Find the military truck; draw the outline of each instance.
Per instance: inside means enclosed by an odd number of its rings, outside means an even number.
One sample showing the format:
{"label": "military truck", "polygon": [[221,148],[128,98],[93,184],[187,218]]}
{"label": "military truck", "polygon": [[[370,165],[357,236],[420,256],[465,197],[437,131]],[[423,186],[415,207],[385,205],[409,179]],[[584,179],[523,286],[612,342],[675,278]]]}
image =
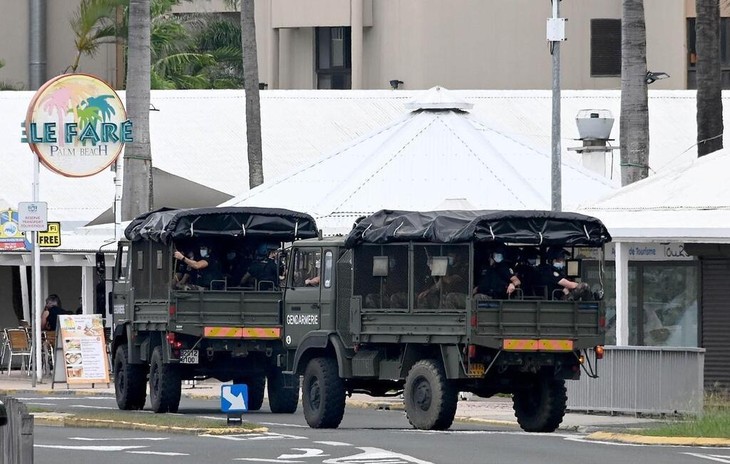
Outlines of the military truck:
{"label": "military truck", "polygon": [[202,245],[212,249],[211,263],[223,261],[228,253],[236,252],[244,256],[258,249],[280,248],[281,244],[318,236],[315,222],[309,215],[282,209],[221,207],[154,211],[134,219],[125,230],[126,240],[119,242],[111,305],[113,309],[113,370],[117,405],[121,410],[142,409],[146,401],[146,385],[148,376],[151,405],[153,412],[176,412],[179,406],[182,380],[213,378],[247,384],[249,393],[248,410],[261,409],[267,382],[271,412],[294,413],[299,397],[299,378],[283,374],[277,360],[285,352],[281,336],[283,294],[278,281],[252,282],[244,287],[236,286],[242,281],[239,275],[233,282],[229,276],[220,275],[205,287],[184,284],[174,285],[181,263],[174,258],[176,250],[194,250]]}
{"label": "military truck", "polygon": [[497,244],[513,251],[532,250],[543,257],[550,246],[573,252],[568,268],[574,273],[583,265],[601,270],[604,245],[611,237],[600,220],[579,214],[539,211],[460,211],[414,212],[383,210],[359,221],[348,236],[298,241],[290,250],[284,307],[284,334],[287,373],[303,375],[302,400],[306,421],[313,428],[337,428],[344,415],[346,394],[363,393],[374,396],[403,395],[406,413],[411,424],[418,429],[449,429],[454,419],[459,392],[470,392],[483,398],[502,393],[512,395],[515,414],[524,431],[552,432],[560,425],[566,409],[565,380],[578,379],[582,372],[596,377],[596,364],[603,352],[605,316],[599,279],[589,298],[565,299],[543,292],[531,293],[513,292],[508,299],[477,298],[471,293],[488,250]]}

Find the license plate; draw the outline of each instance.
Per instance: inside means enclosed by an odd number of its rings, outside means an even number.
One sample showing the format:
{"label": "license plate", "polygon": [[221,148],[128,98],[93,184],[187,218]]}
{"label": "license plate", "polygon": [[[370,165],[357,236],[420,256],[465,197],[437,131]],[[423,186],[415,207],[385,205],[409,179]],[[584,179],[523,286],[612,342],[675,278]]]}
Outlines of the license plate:
{"label": "license plate", "polygon": [[181,350],[180,359],[180,364],[199,364],[199,350]]}

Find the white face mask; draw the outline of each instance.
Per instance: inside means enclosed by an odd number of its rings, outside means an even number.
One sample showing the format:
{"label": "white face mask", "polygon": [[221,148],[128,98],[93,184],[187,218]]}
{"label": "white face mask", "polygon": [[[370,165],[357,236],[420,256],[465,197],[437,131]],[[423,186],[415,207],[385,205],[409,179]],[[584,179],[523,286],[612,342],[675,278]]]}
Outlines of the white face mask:
{"label": "white face mask", "polygon": [[204,248],[201,248],[200,250],[200,254],[202,258],[208,257],[208,249]]}
{"label": "white face mask", "polygon": [[565,263],[563,262],[554,262],[553,265],[553,267],[560,270],[564,268],[565,267]]}
{"label": "white face mask", "polygon": [[494,253],[493,255],[493,259],[495,262],[496,263],[501,263],[503,260],[503,255],[500,253]]}

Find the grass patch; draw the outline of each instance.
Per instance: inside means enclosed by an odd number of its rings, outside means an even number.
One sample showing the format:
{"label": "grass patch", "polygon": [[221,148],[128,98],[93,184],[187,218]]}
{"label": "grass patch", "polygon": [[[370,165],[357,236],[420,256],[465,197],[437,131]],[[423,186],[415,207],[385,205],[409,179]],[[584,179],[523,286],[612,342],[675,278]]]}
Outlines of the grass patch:
{"label": "grass patch", "polygon": [[641,430],[636,433],[647,436],[660,436],[677,437],[681,436],[713,438],[730,438],[730,399],[712,396],[705,399],[705,410],[703,415],[698,417],[687,417],[669,422],[668,424]]}
{"label": "grass patch", "polygon": [[[262,428],[257,424],[245,421],[245,416],[243,423],[234,423],[228,425],[225,416],[221,414],[220,419],[204,417],[190,414],[156,414],[151,412],[137,411],[107,410],[77,410],[69,414],[75,419],[80,419],[88,421],[95,421],[142,424],[151,426],[177,428],[196,429],[218,429],[223,430],[232,428],[248,430]],[[47,409],[30,407],[28,411],[32,414],[45,413],[55,413]]]}

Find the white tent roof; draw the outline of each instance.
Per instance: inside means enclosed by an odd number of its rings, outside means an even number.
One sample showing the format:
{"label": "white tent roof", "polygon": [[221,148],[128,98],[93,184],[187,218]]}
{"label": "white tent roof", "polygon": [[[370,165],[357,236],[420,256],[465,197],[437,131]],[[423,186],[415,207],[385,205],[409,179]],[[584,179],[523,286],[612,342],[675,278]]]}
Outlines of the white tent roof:
{"label": "white tent roof", "polygon": [[730,184],[726,178],[730,168],[730,150],[724,149],[692,161],[681,163],[669,169],[623,188],[613,194],[589,207],[582,208],[582,212],[599,217],[605,223],[615,240],[632,241],[664,241],[669,240],[710,243],[715,242],[730,243]]}
{"label": "white tent roof", "polygon": [[[395,121],[325,156],[315,160],[297,171],[280,177],[228,201],[223,205],[239,205],[285,207],[310,213],[327,233],[347,232],[356,218],[383,209],[433,210],[447,198],[463,198],[477,209],[551,209],[551,156],[529,146],[524,142],[498,132],[461,109],[465,107],[463,100],[457,98],[450,104],[446,89],[435,88],[410,103],[413,110]],[[562,163],[563,202],[565,210],[573,210],[615,190],[608,180],[585,170],[572,161]]]}

